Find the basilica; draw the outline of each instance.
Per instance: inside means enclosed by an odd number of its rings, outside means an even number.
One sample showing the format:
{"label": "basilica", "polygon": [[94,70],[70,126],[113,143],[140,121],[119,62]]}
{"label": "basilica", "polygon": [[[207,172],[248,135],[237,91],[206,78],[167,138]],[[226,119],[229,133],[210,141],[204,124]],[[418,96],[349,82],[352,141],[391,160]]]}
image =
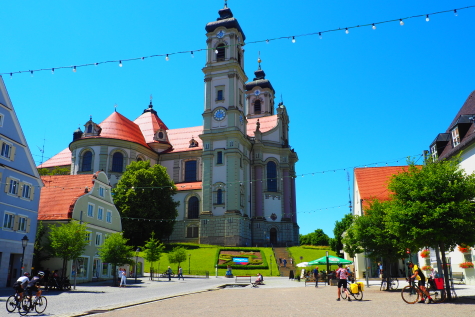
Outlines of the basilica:
{"label": "basilica", "polygon": [[244,70],[244,47],[246,37],[231,9],[225,5],[216,21],[209,22],[205,27],[207,48],[206,64],[203,69],[205,90],[202,126],[168,129],[165,118],[159,118],[152,103],[133,121],[115,111],[99,124],[91,119],[84,124],[84,132],[80,128],[74,132],[72,141],[67,148],[39,166],[45,168],[70,167],[71,175],[90,174],[100,171],[106,172],[112,186],[116,185],[128,164],[133,161],[144,160],[165,166],[178,191],[174,199],[180,203],[173,233],[168,240],[172,242],[188,242],[232,246],[286,246],[297,245],[299,240],[299,227],[297,223],[295,178],[295,165],[298,160],[297,154],[289,145],[289,117],[284,103],[274,104],[275,91],[261,66],[260,59],[253,79],[249,80]]}

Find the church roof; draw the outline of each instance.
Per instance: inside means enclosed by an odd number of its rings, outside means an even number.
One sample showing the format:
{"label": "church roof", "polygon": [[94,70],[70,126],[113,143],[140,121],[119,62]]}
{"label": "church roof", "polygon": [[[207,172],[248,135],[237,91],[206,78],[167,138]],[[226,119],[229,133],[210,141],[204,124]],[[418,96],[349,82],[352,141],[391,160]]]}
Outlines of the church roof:
{"label": "church roof", "polygon": [[[168,136],[170,143],[173,147],[172,149],[166,153],[189,151],[198,150],[202,150],[203,148],[201,140],[198,136],[203,133],[203,126],[197,126],[193,127],[168,130]],[[198,142],[198,145],[194,147],[190,147],[190,141],[192,138]]]}
{"label": "church roof", "polygon": [[85,188],[89,186],[90,190],[93,186],[93,174],[85,174],[83,175],[65,175],[43,176],[41,178],[45,186],[42,188],[40,198],[38,214],[38,220],[64,220],[71,219],[73,210],[77,199],[86,193]]}
{"label": "church roof", "polygon": [[208,23],[205,28],[208,33],[213,31],[217,28],[221,26],[222,26],[228,29],[232,28],[236,28],[242,35],[243,36],[243,40],[244,42],[246,38],[244,33],[241,28],[237,19],[233,17],[233,15],[231,9],[227,7],[226,7],[222,9],[218,11],[218,12],[220,16],[216,21]]}
{"label": "church roof", "polygon": [[44,168],[69,165],[71,164],[71,152],[69,148],[69,147],[63,150],[54,156],[52,157],[42,164],[37,167],[40,168]]}
{"label": "church roof", "polygon": [[264,117],[248,119],[247,130],[247,134],[251,137],[255,136],[254,135],[255,129],[256,131],[257,120],[259,120],[260,126],[259,130],[262,132],[266,132],[272,129],[277,126],[278,122],[278,117],[277,115],[274,115],[270,116],[264,116]]}
{"label": "church roof", "polygon": [[138,125],[145,140],[148,143],[156,142],[153,138],[156,131],[160,129],[167,130],[169,129],[158,116],[152,112],[145,112],[133,121]]}

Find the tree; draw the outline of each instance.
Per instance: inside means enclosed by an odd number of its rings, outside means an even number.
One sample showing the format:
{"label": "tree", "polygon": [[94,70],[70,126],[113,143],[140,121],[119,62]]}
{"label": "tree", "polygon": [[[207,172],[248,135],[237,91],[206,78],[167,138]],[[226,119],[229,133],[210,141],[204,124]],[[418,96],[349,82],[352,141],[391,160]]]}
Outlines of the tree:
{"label": "tree", "polygon": [[34,246],[33,263],[33,267],[37,268],[41,268],[41,262],[50,259],[51,257],[50,251],[47,244],[45,243],[45,239],[47,231],[47,227],[43,225],[43,221],[38,221],[37,229],[35,239]]}
{"label": "tree", "polygon": [[177,209],[179,202],[173,201],[173,196],[176,192],[176,187],[167,174],[166,168],[158,164],[151,167],[149,161],[132,162],[126,169],[117,185],[113,190],[115,204],[121,214],[123,227],[124,237],[128,239],[131,245],[136,247],[144,245],[147,238],[150,237],[152,231],[158,232],[158,239],[161,240],[171,235],[177,214]]}
{"label": "tree", "polygon": [[348,229],[353,221],[353,216],[350,212],[343,217],[341,221],[337,221],[335,222],[335,226],[333,231],[334,235],[334,238],[330,240],[330,246],[332,250],[333,251],[337,253],[337,255],[342,256],[341,252],[339,252],[343,249],[342,238],[343,233]]}
{"label": "tree", "polygon": [[162,253],[164,249],[164,245],[157,239],[155,239],[155,233],[156,232],[152,231],[150,239],[146,241],[145,245],[144,246],[144,257],[149,263],[150,261],[150,271],[152,274],[153,268],[153,263],[160,260],[161,256]]}
{"label": "tree", "polygon": [[178,246],[179,247],[175,247],[172,252],[168,253],[168,258],[170,263],[178,263],[178,266],[180,266],[180,263],[186,261],[187,253],[186,255],[186,250],[184,247]]}
{"label": "tree", "polygon": [[70,173],[70,168],[64,168],[56,166],[53,170],[50,171],[49,169],[45,168],[40,168],[38,169],[39,175],[43,176],[46,175],[69,175]]}
{"label": "tree", "polygon": [[411,162],[406,170],[392,177],[389,188],[394,193],[393,197],[395,205],[389,214],[390,230],[402,240],[406,242],[407,246],[412,249],[418,249],[429,246],[439,248],[442,258],[446,285],[447,296],[451,298],[445,252],[452,249],[458,244],[465,243],[469,245],[475,244],[475,234],[473,229],[475,225],[474,199],[475,193],[475,174],[467,175],[459,165],[459,157],[436,162],[428,161],[422,168]]}
{"label": "tree", "polygon": [[86,239],[86,224],[81,224],[78,222],[73,220],[65,224],[58,225],[49,225],[50,232],[48,237],[52,255],[63,259],[62,276],[64,277],[66,270],[67,261],[75,259],[82,255],[88,242]]}
{"label": "tree", "polygon": [[326,235],[322,229],[316,229],[315,231],[306,235],[300,235],[300,245],[313,245],[324,246],[328,246],[330,238]]}
{"label": "tree", "polygon": [[[368,250],[367,257],[376,260],[383,258],[385,269],[390,268],[390,263],[397,261],[404,256],[404,245],[398,237],[390,232],[387,213],[393,208],[394,201],[385,201],[373,200],[370,204],[369,208],[366,208],[364,215],[355,217],[352,225],[347,229],[346,234],[342,241],[345,245],[344,250],[353,253],[357,251]],[[389,291],[389,281],[391,272],[387,271],[385,275],[388,280],[387,286]]]}
{"label": "tree", "polygon": [[132,258],[134,255],[132,246],[127,245],[127,239],[123,237],[122,233],[115,233],[106,237],[106,238],[102,246],[99,247],[99,256],[103,263],[111,263],[113,266],[114,286],[117,282],[117,267],[126,264],[133,264]]}

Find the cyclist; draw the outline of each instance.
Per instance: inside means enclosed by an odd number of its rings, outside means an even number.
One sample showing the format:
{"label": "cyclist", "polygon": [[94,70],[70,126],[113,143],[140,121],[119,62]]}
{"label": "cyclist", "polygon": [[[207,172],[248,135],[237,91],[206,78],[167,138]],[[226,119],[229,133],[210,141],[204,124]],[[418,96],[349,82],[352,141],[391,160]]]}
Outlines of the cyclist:
{"label": "cyclist", "polygon": [[44,272],[40,271],[39,271],[36,276],[33,277],[28,283],[27,290],[30,297],[31,299],[32,293],[34,290],[36,292],[36,296],[35,301],[40,297],[41,297],[42,291],[41,293],[40,283],[42,279],[44,276]]}
{"label": "cyclist", "polygon": [[23,292],[26,288],[27,284],[28,284],[29,280],[28,276],[31,275],[27,272],[25,272],[23,276],[19,277],[15,283],[14,282],[13,287],[18,294],[19,294],[20,302],[22,301],[23,297]]}
{"label": "cyclist", "polygon": [[337,301],[340,301],[341,289],[342,286],[344,292],[347,294],[348,300],[349,301],[351,301],[350,296],[350,295],[347,289],[347,284],[348,272],[345,267],[344,269],[342,266],[342,264],[338,264],[339,269],[335,272],[338,279],[338,296]]}
{"label": "cyclist", "polygon": [[[416,265],[409,261],[408,266],[412,271],[411,279],[418,280],[418,283],[419,287],[424,294],[429,298],[429,303],[433,302],[433,300],[427,291],[425,285],[425,280],[426,280],[425,276],[420,268]],[[423,303],[426,301],[423,299],[419,301],[419,303]]]}

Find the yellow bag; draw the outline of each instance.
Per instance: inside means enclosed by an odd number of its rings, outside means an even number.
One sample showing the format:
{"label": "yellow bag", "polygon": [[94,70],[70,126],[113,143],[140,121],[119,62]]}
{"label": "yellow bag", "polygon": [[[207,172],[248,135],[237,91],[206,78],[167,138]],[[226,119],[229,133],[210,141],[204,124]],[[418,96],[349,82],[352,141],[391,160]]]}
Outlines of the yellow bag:
{"label": "yellow bag", "polygon": [[364,291],[364,283],[362,282],[358,282],[356,283],[360,286],[360,290],[363,291]]}
{"label": "yellow bag", "polygon": [[353,283],[351,284],[350,285],[350,289],[352,293],[358,293],[358,284],[354,283]]}

